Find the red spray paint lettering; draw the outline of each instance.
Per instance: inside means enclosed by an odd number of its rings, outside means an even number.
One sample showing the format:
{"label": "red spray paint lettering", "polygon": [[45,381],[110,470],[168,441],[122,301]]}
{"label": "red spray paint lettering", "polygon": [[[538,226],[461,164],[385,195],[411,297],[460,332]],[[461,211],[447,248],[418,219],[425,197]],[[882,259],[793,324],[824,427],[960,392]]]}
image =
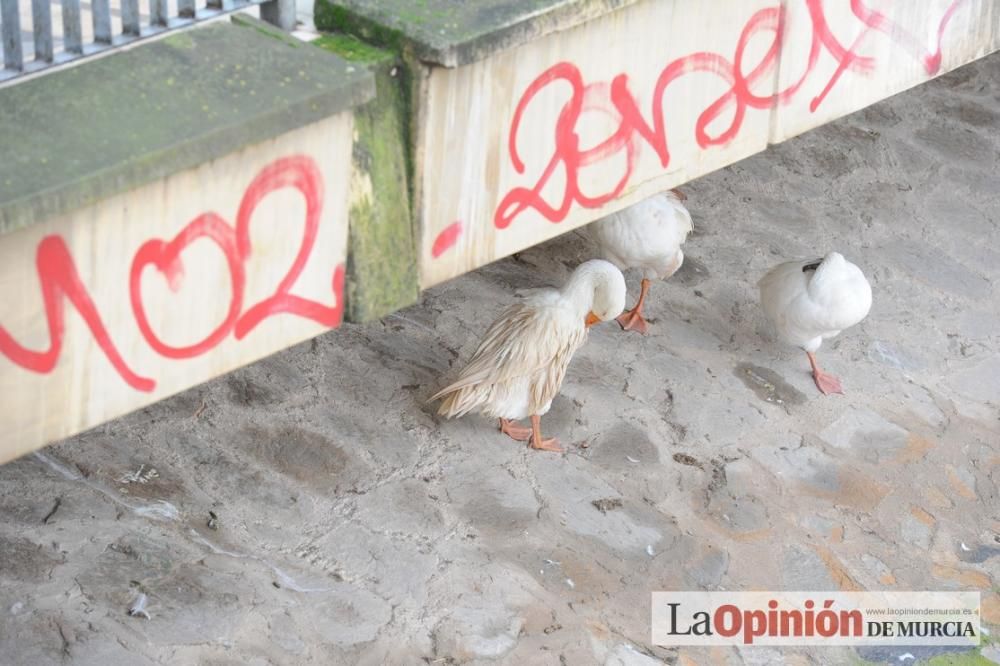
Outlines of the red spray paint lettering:
{"label": "red spray paint lettering", "polygon": [[[191,358],[208,352],[232,333],[237,340],[242,339],[264,319],[279,314],[290,314],[306,318],[331,328],[340,324],[343,312],[344,266],[339,264],[333,272],[331,288],[336,304],[332,306],[302,298],[291,293],[315,245],[323,204],[323,180],[314,162],[309,157],[295,156],[276,160],[263,168],[246,190],[239,208],[235,228],[214,212],[204,213],[195,218],[171,241],[152,239],[143,243],[134,255],[128,281],[128,293],[136,323],[144,339],[158,354],[171,359]],[[144,269],[151,264],[165,276],[171,289],[179,290],[184,278],[183,250],[198,239],[209,239],[223,252],[230,278],[230,300],[224,320],[200,342],[182,348],[164,343],[152,329],[142,299],[141,280]],[[43,374],[50,373],[58,363],[64,334],[63,300],[68,299],[82,316],[97,343],[120,376],[135,389],[149,393],[155,388],[155,380],[138,375],[125,363],[112,340],[93,301],[79,277],[74,261],[61,236],[46,236],[38,245],[36,262],[50,337],[49,349],[41,352],[29,350],[15,341],[6,328],[0,325],[0,353],[23,368]],[[248,230],[254,210],[267,195],[285,188],[293,188],[301,193],[306,202],[306,218],[299,250],[292,264],[272,295],[244,311],[243,302],[246,279],[246,263],[252,251]]]}
{"label": "red spray paint lettering", "polygon": [[[145,242],[135,254],[130,271],[129,288],[131,304],[135,318],[141,333],[149,345],[160,354],[168,358],[177,359],[197,356],[216,346],[229,334],[239,314],[242,302],[245,279],[243,265],[237,252],[236,233],[224,220],[214,213],[206,213],[199,216],[189,224],[169,244],[157,239]],[[222,250],[228,264],[231,281],[231,301],[226,318],[215,330],[199,343],[180,348],[167,345],[152,330],[142,302],[141,289],[141,275],[146,265],[151,264],[166,276],[170,288],[175,291],[180,288],[184,274],[181,253],[188,245],[201,238],[210,239]]]}
{"label": "red spray paint lettering", "polygon": [[431,251],[432,257],[436,259],[454,246],[463,232],[463,226],[461,221],[456,221],[440,232],[435,238]]}
{"label": "red spray paint lettering", "polygon": [[65,327],[64,316],[64,303],[67,298],[82,316],[99,346],[115,369],[129,385],[138,390],[147,392],[153,390],[155,382],[151,379],[137,375],[122,358],[111,339],[92,300],[80,279],[73,260],[62,238],[58,236],[48,236],[39,243],[36,256],[36,265],[42,291],[42,299],[49,331],[50,345],[48,350],[41,352],[30,350],[17,343],[4,327],[0,325],[0,352],[18,365],[34,372],[46,374],[52,371],[60,356]]}
{"label": "red spray paint lettering", "polygon": [[292,314],[309,319],[328,327],[338,326],[341,321],[343,310],[342,290],[344,278],[343,268],[339,267],[334,274],[332,286],[337,305],[331,307],[293,295],[289,292],[303,270],[315,243],[323,204],[322,178],[314,162],[307,157],[294,157],[279,160],[264,168],[249,187],[241,203],[237,217],[236,235],[240,257],[244,262],[250,255],[249,227],[253,211],[262,199],[272,192],[288,187],[298,190],[306,201],[306,215],[303,236],[298,253],[292,265],[272,296],[249,308],[235,323],[234,334],[237,339],[242,339],[265,318],[282,313]]}
{"label": "red spray paint lettering", "polygon": [[[753,92],[756,85],[772,80],[786,37],[786,15],[784,6],[767,7],[753,14],[744,25],[731,60],[718,53],[698,52],[681,57],[666,65],[654,84],[649,124],[629,88],[628,74],[620,73],[609,83],[586,84],[577,65],[560,61],[537,77],[525,90],[515,110],[510,127],[507,150],[514,170],[523,174],[526,168],[517,148],[518,133],[529,105],[539,93],[553,86],[568,86],[570,95],[554,123],[555,150],[532,187],[514,187],[502,199],[494,213],[494,227],[504,229],[526,210],[533,209],[550,222],[562,222],[575,204],[588,208],[598,208],[621,195],[631,179],[642,141],[655,152],[664,170],[671,160],[664,116],[664,95],[672,82],[694,72],[708,73],[721,79],[729,88],[698,115],[694,128],[695,140],[702,149],[728,144],[738,135],[748,109],[768,109],[789,103],[807,81],[824,51],[834,58],[838,67],[809,107],[814,113],[846,71],[869,72],[876,66],[873,58],[857,54],[857,50],[872,31],[884,34],[920,61],[929,76],[939,72],[942,58],[941,43],[946,27],[964,0],[953,0],[937,26],[937,44],[927,52],[916,38],[860,0],[850,0],[850,9],[863,28],[851,46],[846,48],[833,34],[825,16],[823,0],[802,0],[808,11],[812,33],[805,66],[800,77],[779,92],[762,96]],[[579,187],[579,170],[625,150],[626,162],[622,177],[603,192],[595,195],[584,194]],[[581,149],[576,127],[583,112],[596,109],[616,115],[617,127],[611,135],[591,148]],[[770,35],[770,43],[758,62],[745,63],[746,46],[758,35]],[[551,204],[541,194],[561,166],[565,181],[561,199]],[[729,124],[713,133],[708,130],[727,112],[731,114]],[[605,92],[611,108],[598,104],[592,97]]]}

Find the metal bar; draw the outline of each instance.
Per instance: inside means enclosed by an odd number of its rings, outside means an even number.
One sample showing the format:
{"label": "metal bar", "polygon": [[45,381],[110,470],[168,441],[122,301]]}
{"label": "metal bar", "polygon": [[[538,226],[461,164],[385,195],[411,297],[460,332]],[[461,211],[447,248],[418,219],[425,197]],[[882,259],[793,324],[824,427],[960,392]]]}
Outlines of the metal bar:
{"label": "metal bar", "polygon": [[122,0],[121,5],[121,10],[122,30],[123,34],[139,37],[141,33],[140,20],[140,16],[138,0]]}
{"label": "metal bar", "polygon": [[168,26],[168,16],[169,12],[168,5],[168,0],[150,0],[150,26]]}
{"label": "metal bar", "polygon": [[92,0],[92,4],[91,8],[94,33],[94,41],[97,43],[108,44],[112,44],[112,33],[111,16],[109,0]]}
{"label": "metal bar", "polygon": [[[148,26],[143,25],[146,18],[140,11],[139,0],[24,0],[32,3],[32,31],[21,31],[20,0],[0,0],[0,40],[2,44],[0,64],[0,82],[41,71],[52,65],[61,65],[78,58],[116,49],[130,42],[204,21],[256,4],[262,4],[262,17],[285,30],[292,30],[295,26],[295,0],[222,0],[208,0],[199,8],[200,0],[150,0]],[[92,14],[94,41],[83,44],[82,20],[84,10]],[[60,3],[62,10],[62,34],[58,35],[52,26],[51,4]],[[114,36],[113,17],[121,16],[122,37]],[[24,50],[34,51],[34,60],[24,63]],[[171,4],[177,1],[176,16],[171,16]]]}
{"label": "metal bar", "polygon": [[79,0],[62,0],[63,34],[64,46],[64,50],[69,53],[82,54],[83,50],[82,39],[82,32],[80,8]]}
{"label": "metal bar", "polygon": [[53,59],[53,48],[51,14],[51,8],[49,0],[32,0],[32,8],[33,36],[35,59],[51,63]]}
{"label": "metal bar", "polygon": [[2,33],[4,65],[6,69],[20,71],[23,67],[23,57],[18,0],[0,0],[0,20],[2,20]]}
{"label": "metal bar", "polygon": [[295,0],[270,0],[260,5],[260,18],[276,26],[285,31],[290,31],[294,30],[296,23],[296,11]]}

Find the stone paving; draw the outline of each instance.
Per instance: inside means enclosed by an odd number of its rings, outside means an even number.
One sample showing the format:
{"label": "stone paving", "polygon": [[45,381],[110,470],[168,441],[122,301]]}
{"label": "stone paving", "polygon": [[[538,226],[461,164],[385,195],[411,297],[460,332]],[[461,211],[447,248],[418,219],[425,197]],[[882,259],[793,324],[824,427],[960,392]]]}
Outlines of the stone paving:
{"label": "stone paving", "polygon": [[[426,400],[471,352],[491,319],[523,289],[559,283],[595,249],[581,233],[572,233],[433,289],[417,305],[371,325],[352,325],[0,468],[0,662],[15,664],[628,664],[1000,663],[1000,649],[992,643],[965,654],[931,649],[667,649],[650,645],[649,608],[651,590],[805,589],[980,590],[992,642],[1000,635],[1000,297],[994,284],[1000,277],[1000,56],[994,56],[684,187],[696,223],[682,271],[650,292],[651,335],[624,334],[613,324],[596,327],[570,367],[564,390],[543,422],[567,447],[565,456],[533,452],[500,435],[491,421],[476,417],[440,423]],[[755,281],[778,260],[819,255],[836,248],[864,268],[876,295],[870,318],[820,350],[823,366],[843,378],[846,396],[822,397],[811,384],[805,355],[774,342],[756,302]],[[149,619],[126,612],[139,594],[147,594]]]}

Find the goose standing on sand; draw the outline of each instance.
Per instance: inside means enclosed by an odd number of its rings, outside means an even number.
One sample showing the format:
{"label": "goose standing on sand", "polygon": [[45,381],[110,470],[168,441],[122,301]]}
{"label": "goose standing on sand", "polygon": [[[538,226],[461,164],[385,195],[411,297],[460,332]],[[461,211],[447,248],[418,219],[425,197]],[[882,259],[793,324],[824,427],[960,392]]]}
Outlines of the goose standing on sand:
{"label": "goose standing on sand", "polygon": [[[552,401],[558,392],[573,354],[586,340],[588,328],[595,323],[615,318],[624,310],[626,291],[624,277],[616,267],[604,260],[591,260],[580,265],[561,289],[543,289],[507,309],[489,328],[474,355],[454,382],[434,395],[431,400],[443,398],[438,414],[449,418],[462,416],[474,410],[499,420],[501,431],[517,441],[529,441],[534,449],[561,451],[557,440],[542,438],[540,418],[549,411]],[[531,418],[531,429],[524,427],[515,422],[526,417]]]}
{"label": "goose standing on sand", "polygon": [[686,197],[677,190],[672,190],[647,199],[595,222],[589,226],[591,235],[601,248],[603,256],[623,270],[638,268],[643,271],[640,296],[634,308],[617,319],[624,330],[636,330],[644,335],[648,329],[648,323],[642,315],[642,310],[652,279],[666,279],[678,270],[683,262],[684,255],[681,246],[693,228],[691,215],[682,202]]}
{"label": "goose standing on sand", "polygon": [[872,302],[871,286],[860,269],[837,252],[831,252],[821,260],[795,261],[780,264],[767,273],[758,283],[763,310],[782,339],[805,350],[809,359],[815,384],[823,394],[843,393],[840,381],[835,377],[821,370],[814,355],[825,339],[833,338],[843,330],[859,323],[868,315]]}

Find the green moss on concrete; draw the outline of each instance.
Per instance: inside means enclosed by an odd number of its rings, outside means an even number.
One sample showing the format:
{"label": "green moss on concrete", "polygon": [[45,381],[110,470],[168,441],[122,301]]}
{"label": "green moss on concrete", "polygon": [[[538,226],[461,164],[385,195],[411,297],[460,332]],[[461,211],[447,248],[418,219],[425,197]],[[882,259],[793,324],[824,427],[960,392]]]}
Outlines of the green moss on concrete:
{"label": "green moss on concrete", "polygon": [[282,30],[276,26],[267,22],[244,13],[237,13],[232,15],[231,20],[233,23],[242,27],[247,27],[255,30],[262,35],[278,40],[294,48],[299,48],[305,46],[305,43],[289,33]]}
{"label": "green moss on concrete", "polygon": [[369,42],[398,53],[402,51],[405,41],[404,33],[400,29],[392,27],[376,19],[371,19],[337,4],[331,0],[315,0],[314,9],[314,23],[319,30],[352,35]]}
{"label": "green moss on concrete", "polygon": [[415,302],[418,298],[417,243],[411,216],[408,164],[408,121],[410,114],[406,101],[406,70],[395,53],[369,46],[345,34],[326,35],[312,43],[366,67],[375,75],[376,98],[355,110],[355,140],[353,149],[349,244],[346,292],[347,320],[356,322],[376,319]]}
{"label": "green moss on concrete", "polygon": [[[406,149],[404,155],[405,169],[407,176],[409,200],[412,209],[415,203],[414,190],[416,186],[415,153],[416,148],[414,140],[418,115],[414,102],[420,79],[415,73],[422,65],[414,60],[409,53],[405,52],[400,56],[403,64],[398,73],[397,92],[399,96],[398,103],[402,113],[402,130]],[[414,221],[414,233],[418,233],[415,219]]]}
{"label": "green moss on concrete", "polygon": [[548,33],[566,29],[639,0],[481,0],[460,2],[452,0],[315,0],[314,20],[318,28],[350,33],[398,52],[409,47],[421,60],[452,67],[480,60],[497,51],[530,41]]}
{"label": "green moss on concrete", "polygon": [[196,42],[187,31],[183,31],[174,33],[164,38],[163,42],[175,48],[184,49],[194,49],[196,46]]}
{"label": "green moss on concrete", "polygon": [[0,234],[92,203],[342,112],[370,99],[374,88],[373,74],[318,49],[296,48],[252,30],[225,23],[216,23],[0,90],[0,134],[3,138],[3,158],[0,162]]}
{"label": "green moss on concrete", "polygon": [[352,35],[340,33],[338,34],[326,34],[311,43],[335,54],[349,61],[371,64],[397,59],[393,52],[373,46]]}

